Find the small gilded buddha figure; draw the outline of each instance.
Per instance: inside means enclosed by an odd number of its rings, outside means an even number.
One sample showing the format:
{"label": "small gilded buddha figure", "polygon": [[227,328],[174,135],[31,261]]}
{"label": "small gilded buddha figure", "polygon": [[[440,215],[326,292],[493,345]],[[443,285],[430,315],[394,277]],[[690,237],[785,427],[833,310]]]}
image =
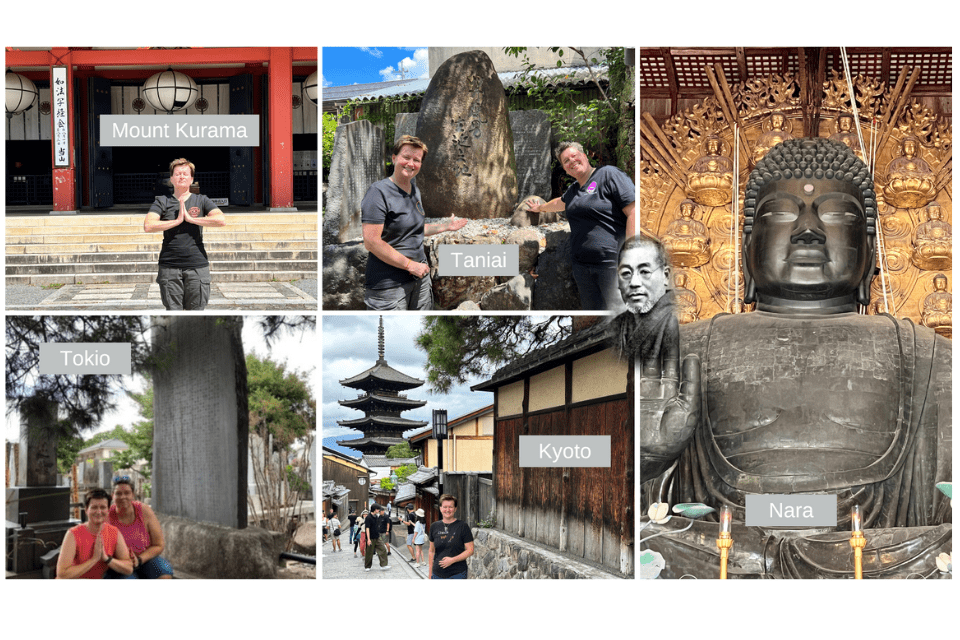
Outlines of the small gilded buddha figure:
{"label": "small gilded buddha figure", "polygon": [[938,334],[950,339],[952,334],[952,296],[947,290],[947,278],[943,273],[938,273],[933,280],[934,291],[924,298],[921,320],[923,325],[935,330]]}
{"label": "small gilded buddha figure", "polygon": [[768,121],[769,129],[764,126],[764,131],[758,139],[754,148],[754,153],[753,157],[754,163],[759,162],[770,149],[784,141],[792,139],[794,137],[791,132],[785,115],[779,111],[774,111],[770,116]]}
{"label": "small gilded buddha figure", "polygon": [[862,161],[864,159],[862,150],[860,146],[859,139],[855,131],[853,130],[854,126],[853,116],[849,114],[840,114],[836,120],[836,132],[828,138],[834,141],[841,142],[853,150]]}
{"label": "small gilded buddha figure", "polygon": [[675,309],[679,323],[682,324],[693,322],[699,319],[699,315],[700,303],[699,298],[695,292],[687,287],[688,279],[688,275],[683,272],[678,272],[675,278],[674,300],[675,304]]}
{"label": "small gilded buddha figure", "polygon": [[925,270],[945,270],[951,268],[952,258],[952,230],[951,225],[942,219],[942,211],[938,202],[934,201],[925,206],[928,220],[917,227],[914,242],[914,250],[912,256],[913,263],[918,267]]}
{"label": "small gilded buddha figure", "polygon": [[703,146],[704,154],[693,165],[688,173],[687,195],[701,205],[715,207],[732,202],[733,180],[733,163],[731,159],[721,154],[722,145],[720,137],[711,133],[706,139]]}
{"label": "small gilded buddha figure", "polygon": [[936,194],[934,172],[928,163],[920,157],[920,141],[916,136],[908,135],[903,140],[900,147],[900,156],[891,161],[887,168],[887,183],[883,190],[886,201],[890,204],[902,209],[922,207],[934,199]]}
{"label": "small gilded buddha figure", "polygon": [[879,315],[884,313],[888,313],[892,315],[896,315],[896,304],[893,294],[893,277],[888,273],[876,275],[871,285],[871,289],[870,302],[868,306],[868,311],[869,315]]}
{"label": "small gilded buddha figure", "polygon": [[661,241],[670,254],[672,263],[678,266],[687,267],[694,267],[702,265],[709,261],[710,257],[709,246],[709,239],[706,226],[693,217],[696,209],[696,203],[690,199],[684,199],[680,205],[680,217],[670,223]]}

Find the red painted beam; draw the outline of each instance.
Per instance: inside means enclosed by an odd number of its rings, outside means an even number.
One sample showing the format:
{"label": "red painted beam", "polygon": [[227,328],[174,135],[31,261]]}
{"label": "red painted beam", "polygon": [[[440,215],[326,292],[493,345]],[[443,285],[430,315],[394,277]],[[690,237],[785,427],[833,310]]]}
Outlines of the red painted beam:
{"label": "red painted beam", "polygon": [[[238,47],[234,48],[147,49],[133,49],[81,50],[71,51],[67,48],[56,48],[49,51],[20,51],[8,48],[5,53],[5,65],[9,67],[36,66],[48,66],[52,64],[53,51],[70,51],[72,63],[76,65],[100,66],[155,65],[203,65],[233,63],[259,63],[268,62],[271,58],[272,47]],[[281,48],[291,53],[291,61],[318,61],[318,51],[316,47],[296,47],[294,48]]]}
{"label": "red painted beam", "polygon": [[[52,50],[48,59],[51,65],[49,75],[51,90],[51,159],[53,191],[53,211],[77,211],[76,192],[76,185],[77,175],[75,158],[77,133],[75,124],[76,120],[74,116],[74,91],[72,54],[66,49]],[[52,69],[54,60],[58,60],[56,66],[62,65],[66,67],[67,74],[66,87],[66,97],[68,132],[68,153],[69,167],[56,168],[56,120],[57,112],[53,87],[53,73]]]}

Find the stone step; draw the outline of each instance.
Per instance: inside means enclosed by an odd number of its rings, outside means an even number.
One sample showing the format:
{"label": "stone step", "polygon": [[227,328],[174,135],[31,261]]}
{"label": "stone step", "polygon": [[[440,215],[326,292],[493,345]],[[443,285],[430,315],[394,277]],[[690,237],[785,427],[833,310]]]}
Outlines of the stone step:
{"label": "stone step", "polygon": [[[80,274],[6,275],[6,285],[31,285],[38,286],[54,284],[81,284],[104,283],[117,284],[154,282],[156,278],[156,270],[150,273],[114,273]],[[268,282],[272,281],[285,282],[296,280],[318,278],[315,264],[313,269],[300,271],[213,271],[212,278],[218,282]]]}
{"label": "stone step", "polygon": [[[159,259],[159,251],[152,252],[116,252],[74,253],[22,254],[12,254],[7,256],[6,265],[41,265],[75,263],[116,263],[120,262],[149,263],[155,266]],[[207,257],[211,262],[240,261],[249,262],[266,260],[275,261],[285,260],[294,261],[317,261],[317,250],[277,251],[264,251],[207,251]]]}
{"label": "stone step", "polygon": [[[6,217],[8,229],[12,227],[62,227],[79,226],[98,227],[112,225],[135,225],[141,228],[146,214],[99,215],[76,215],[18,216],[12,215]],[[261,223],[283,224],[290,223],[309,223],[316,224],[319,216],[317,212],[289,213],[272,213],[268,212],[250,213],[232,213],[228,210],[224,211],[229,226],[236,224]]]}
{"label": "stone step", "polygon": [[[67,254],[142,252],[159,252],[160,243],[154,241],[144,242],[148,236],[141,236],[140,242],[122,243],[50,244],[6,244],[6,256],[18,255]],[[205,246],[208,250],[208,254],[212,251],[270,251],[275,250],[292,251],[317,250],[317,240],[261,241],[209,241],[205,240]]]}
{"label": "stone step", "polygon": [[[43,244],[98,243],[141,243],[146,238],[153,238],[158,246],[162,241],[162,234],[144,234],[141,229],[140,233],[118,234],[103,234],[99,233],[67,235],[49,235],[7,236],[6,241],[7,245],[24,244]],[[227,226],[226,228],[211,228],[204,231],[204,244],[221,241],[268,241],[317,240],[317,229],[305,230],[246,232],[231,231]]]}
{"label": "stone step", "polygon": [[[110,262],[98,263],[60,263],[36,265],[6,265],[5,272],[7,276],[24,275],[75,274],[78,278],[85,274],[115,274],[156,273],[158,266],[155,262]],[[211,269],[216,272],[227,271],[275,271],[279,272],[312,270],[316,275],[317,261],[263,260],[261,261],[237,261],[211,262]]]}
{"label": "stone step", "polygon": [[[77,225],[73,226],[39,227],[7,226],[6,232],[7,243],[13,238],[49,235],[87,234],[95,232],[102,235],[144,233],[142,221],[136,224],[107,224],[100,226]],[[219,231],[246,232],[269,232],[286,231],[299,232],[316,231],[317,225],[315,220],[310,222],[292,223],[278,223],[271,221],[253,221],[235,224],[231,223],[222,228],[206,228],[204,233],[211,233]]]}

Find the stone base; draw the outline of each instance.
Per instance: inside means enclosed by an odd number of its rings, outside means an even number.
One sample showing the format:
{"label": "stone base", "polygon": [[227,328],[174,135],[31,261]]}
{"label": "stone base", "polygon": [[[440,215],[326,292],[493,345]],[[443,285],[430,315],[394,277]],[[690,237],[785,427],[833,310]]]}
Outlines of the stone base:
{"label": "stone base", "polygon": [[259,528],[234,529],[218,525],[196,522],[182,518],[157,514],[164,533],[165,545],[163,556],[173,565],[175,573],[180,570],[201,578],[245,579],[262,578],[277,578],[280,564],[279,555],[283,549],[282,535]]}
{"label": "stone base", "polygon": [[613,579],[622,577],[570,558],[519,538],[508,535],[495,529],[475,528],[473,532],[475,547],[474,555],[468,560],[469,578],[490,579]]}

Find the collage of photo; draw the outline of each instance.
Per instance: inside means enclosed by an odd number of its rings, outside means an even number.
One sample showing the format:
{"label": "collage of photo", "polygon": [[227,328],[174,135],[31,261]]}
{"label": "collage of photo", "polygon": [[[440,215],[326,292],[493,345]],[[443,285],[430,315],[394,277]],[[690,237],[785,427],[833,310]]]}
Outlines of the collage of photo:
{"label": "collage of photo", "polygon": [[658,602],[674,580],[952,579],[952,47],[309,46],[85,47],[7,46],[5,151],[6,579],[308,579],[325,595],[371,580],[529,580],[593,580]]}

